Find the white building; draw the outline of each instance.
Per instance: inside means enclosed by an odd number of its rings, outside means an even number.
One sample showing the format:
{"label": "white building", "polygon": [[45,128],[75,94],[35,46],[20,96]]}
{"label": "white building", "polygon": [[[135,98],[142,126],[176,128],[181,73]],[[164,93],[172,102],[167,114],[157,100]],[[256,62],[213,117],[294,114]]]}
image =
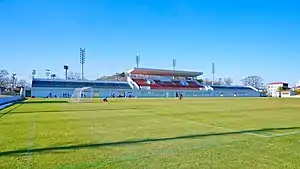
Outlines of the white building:
{"label": "white building", "polygon": [[296,83],[296,87],[300,87],[300,79],[297,85]]}
{"label": "white building", "polygon": [[296,84],[293,88],[292,86],[292,91],[299,90],[300,90],[300,79],[298,83],[299,84]]}
{"label": "white building", "polygon": [[281,87],[286,88],[284,89],[288,89],[288,83],[284,82],[272,82],[274,83],[269,83],[267,86],[267,91],[268,95],[272,96],[273,97],[278,97],[282,96],[280,94],[280,92],[278,92],[278,88]]}

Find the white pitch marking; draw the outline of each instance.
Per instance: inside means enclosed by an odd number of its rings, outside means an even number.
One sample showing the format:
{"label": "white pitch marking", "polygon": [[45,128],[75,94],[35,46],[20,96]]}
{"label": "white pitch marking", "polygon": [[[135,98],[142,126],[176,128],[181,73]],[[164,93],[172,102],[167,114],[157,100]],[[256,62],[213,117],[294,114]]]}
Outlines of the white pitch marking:
{"label": "white pitch marking", "polygon": [[287,136],[291,135],[300,134],[300,131],[296,131],[298,132],[291,132],[280,134],[275,134],[271,136],[267,136],[271,138],[274,137],[278,137]]}
{"label": "white pitch marking", "polygon": [[[32,168],[31,167],[32,154],[30,149],[32,149],[33,148],[35,144],[36,128],[36,123],[35,119],[32,119],[31,130],[29,129],[28,143],[27,154],[26,152],[27,160],[27,164],[28,168]],[[35,118],[34,116],[33,118]]]}

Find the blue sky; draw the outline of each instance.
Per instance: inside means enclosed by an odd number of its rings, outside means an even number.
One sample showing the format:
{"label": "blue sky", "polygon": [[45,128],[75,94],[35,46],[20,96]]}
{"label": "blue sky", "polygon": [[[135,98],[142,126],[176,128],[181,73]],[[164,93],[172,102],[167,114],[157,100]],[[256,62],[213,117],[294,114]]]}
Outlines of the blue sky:
{"label": "blue sky", "polygon": [[160,68],[172,68],[172,58],[177,58],[177,69],[204,71],[204,77],[211,78],[211,62],[216,63],[216,77],[232,77],[237,84],[241,78],[250,75],[260,75],[265,79],[265,83],[272,81],[286,81],[294,85],[300,78],[297,68],[300,62],[300,49],[299,45],[300,33],[300,1],[257,0],[158,0],[44,0],[0,0],[0,39],[1,58],[0,67],[16,73],[19,77],[29,79],[32,69],[36,69],[39,76],[43,76],[46,68],[60,76],[64,75],[63,65],[68,64],[72,72],[80,72],[79,55],[79,47],[86,48],[86,58],[85,73],[87,78],[92,79],[102,75],[108,75],[135,67],[135,53],[141,53],[141,67]]}

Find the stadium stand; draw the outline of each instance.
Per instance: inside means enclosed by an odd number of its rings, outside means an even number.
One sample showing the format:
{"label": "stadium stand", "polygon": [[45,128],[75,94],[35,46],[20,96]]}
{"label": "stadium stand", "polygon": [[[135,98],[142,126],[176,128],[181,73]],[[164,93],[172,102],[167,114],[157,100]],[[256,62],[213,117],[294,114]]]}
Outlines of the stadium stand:
{"label": "stadium stand", "polygon": [[175,97],[182,93],[186,97],[259,97],[260,93],[258,90],[250,86],[236,86],[214,85],[210,85],[200,84],[196,79],[196,77],[202,75],[203,72],[155,69],[141,68],[135,68],[126,72],[125,79],[128,80],[124,82],[120,81],[99,81],[77,80],[44,79],[32,79],[32,88],[24,90],[24,96],[41,97],[70,97],[75,90],[79,88],[91,88],[90,93],[98,93],[98,97],[122,96],[127,97],[135,96],[136,97]]}
{"label": "stadium stand", "polygon": [[157,69],[139,68],[135,68],[127,72],[129,74],[129,78],[128,83],[132,82],[135,83],[134,86],[141,90],[151,90],[155,91],[155,90],[167,92],[168,91],[174,91],[177,93],[184,93],[185,96],[192,96],[196,97],[201,96],[213,96],[217,97],[221,96],[234,97],[241,96],[245,97],[254,96],[260,96],[259,91],[253,87],[243,86],[236,86],[214,85],[208,85],[200,84],[196,79],[196,77],[202,75],[202,72],[183,71],[169,70]]}
{"label": "stadium stand", "polygon": [[[128,72],[131,77],[132,75],[132,80],[138,85],[140,89],[144,89],[145,86],[149,86],[153,90],[157,89],[164,90],[200,90],[205,88],[205,86],[198,83],[195,79],[197,76],[202,75],[202,72],[177,71],[172,70],[152,69],[140,68],[136,68]],[[148,76],[148,78],[136,78],[140,76]],[[185,80],[185,78],[189,78],[187,77],[194,78],[189,80]],[[178,78],[177,77],[182,79],[180,80],[174,80],[174,78]],[[155,78],[151,78],[151,76],[155,76]]]}
{"label": "stadium stand", "polygon": [[66,80],[40,79],[34,79],[32,82],[32,87],[45,87],[64,88],[71,88],[90,87],[107,89],[113,88],[114,89],[131,89],[127,82],[112,82],[94,81],[82,81]]}

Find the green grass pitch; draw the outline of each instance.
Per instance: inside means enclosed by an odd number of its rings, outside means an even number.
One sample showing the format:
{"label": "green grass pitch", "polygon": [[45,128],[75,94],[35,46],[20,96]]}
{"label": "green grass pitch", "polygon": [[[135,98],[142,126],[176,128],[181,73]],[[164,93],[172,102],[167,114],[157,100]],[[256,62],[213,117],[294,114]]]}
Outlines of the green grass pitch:
{"label": "green grass pitch", "polygon": [[289,168],[294,169],[300,167],[300,99],[242,98],[206,98],[177,100],[177,99],[110,99],[108,103],[103,103],[98,99],[89,100],[85,103],[72,103],[67,100],[53,99],[36,99],[28,100],[0,111],[0,168],[80,169],[85,168],[125,168],[129,169],[138,168],[160,169],[165,168],[193,168],[197,169],[216,168],[256,169]]}

